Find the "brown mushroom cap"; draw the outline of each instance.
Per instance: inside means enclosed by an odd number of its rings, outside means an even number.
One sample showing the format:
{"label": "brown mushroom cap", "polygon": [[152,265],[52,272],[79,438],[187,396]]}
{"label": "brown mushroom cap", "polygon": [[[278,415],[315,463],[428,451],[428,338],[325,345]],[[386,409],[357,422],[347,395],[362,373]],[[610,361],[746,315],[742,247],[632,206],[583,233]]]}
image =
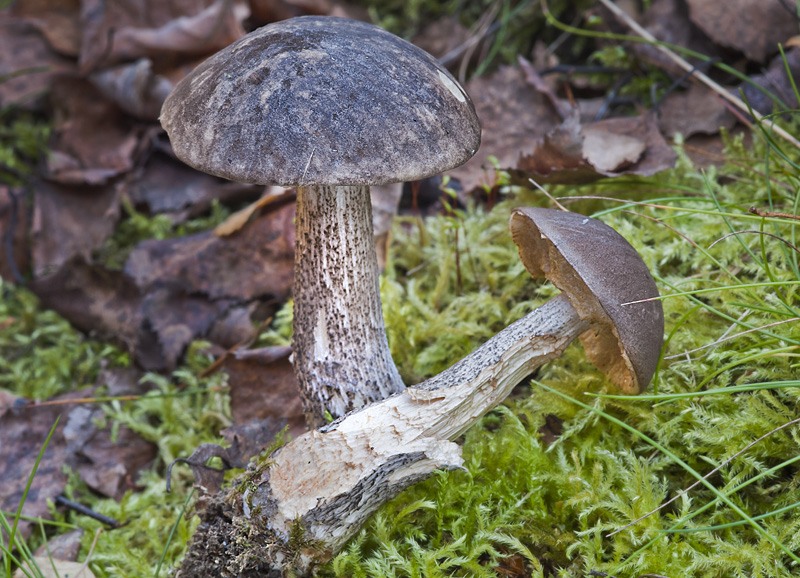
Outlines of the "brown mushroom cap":
{"label": "brown mushroom cap", "polygon": [[647,387],[655,371],[663,343],[664,321],[661,300],[625,305],[630,302],[659,296],[652,276],[636,250],[617,232],[602,222],[574,213],[542,208],[517,208],[512,213],[510,227],[513,240],[518,245],[521,261],[533,277],[545,277],[565,293],[580,317],[591,323],[591,328],[580,336],[589,359],[626,393],[639,393]]}
{"label": "brown mushroom cap", "polygon": [[373,185],[421,179],[461,165],[473,155],[480,144],[480,128],[472,102],[454,78],[430,55],[406,41],[374,25],[342,18],[307,16],[281,21],[256,30],[206,60],[176,86],[163,105],[160,118],[180,159],[199,170],[241,182],[290,186],[329,185]]}

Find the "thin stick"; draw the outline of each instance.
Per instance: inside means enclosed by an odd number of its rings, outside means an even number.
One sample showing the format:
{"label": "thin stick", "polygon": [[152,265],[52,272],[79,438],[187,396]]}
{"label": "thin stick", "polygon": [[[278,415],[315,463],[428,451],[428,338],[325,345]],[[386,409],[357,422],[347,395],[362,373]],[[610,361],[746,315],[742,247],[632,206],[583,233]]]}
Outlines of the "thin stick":
{"label": "thin stick", "polygon": [[[610,0],[600,0],[600,2],[637,34],[649,41],[653,42],[655,47],[671,59],[680,67],[690,73],[694,68],[691,64],[664,45],[655,37],[636,22]],[[746,113],[751,115],[758,121],[762,121],[765,117],[756,111],[751,109],[739,98],[731,94],[727,90],[700,71],[694,70],[694,76],[724,99],[728,101]],[[771,128],[777,134],[800,150],[800,142],[776,124],[770,121]]]}

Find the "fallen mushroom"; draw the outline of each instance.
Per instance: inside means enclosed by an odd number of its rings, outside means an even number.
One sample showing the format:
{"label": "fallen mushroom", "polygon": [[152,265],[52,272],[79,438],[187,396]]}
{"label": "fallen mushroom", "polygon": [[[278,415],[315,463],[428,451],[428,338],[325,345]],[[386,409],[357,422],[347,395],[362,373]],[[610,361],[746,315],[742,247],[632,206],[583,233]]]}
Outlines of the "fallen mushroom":
{"label": "fallen mushroom", "polygon": [[[425,479],[437,468],[452,469],[462,467],[461,448],[453,441],[510,393],[514,386],[541,365],[559,356],[576,337],[582,338],[588,357],[625,391],[636,394],[647,386],[656,368],[663,340],[663,314],[660,300],[640,301],[659,296],[654,282],[638,253],[614,230],[600,222],[577,214],[544,209],[521,208],[514,211],[509,225],[524,265],[534,277],[544,276],[564,291],[499,333],[468,356],[440,374],[387,399],[351,413],[332,424],[300,436],[275,453],[268,464],[251,470],[245,491],[217,499],[217,508],[200,525],[179,576],[202,576],[209,557],[220,561],[219,571],[268,573],[289,569],[299,575],[310,575],[319,563],[330,560],[378,507],[411,485]],[[245,548],[237,533],[248,526]]]}
{"label": "fallen mushroom", "polygon": [[294,368],[304,395],[306,412],[317,426],[326,423],[326,412],[336,417],[405,389],[388,349],[379,294],[379,272],[373,242],[369,186],[422,179],[460,165],[474,154],[480,143],[480,128],[471,100],[446,69],[424,51],[378,27],[349,19],[326,17],[301,17],[270,24],[244,37],[205,61],[177,85],[164,104],[160,119],[179,158],[199,170],[241,182],[298,187],[294,291]]}

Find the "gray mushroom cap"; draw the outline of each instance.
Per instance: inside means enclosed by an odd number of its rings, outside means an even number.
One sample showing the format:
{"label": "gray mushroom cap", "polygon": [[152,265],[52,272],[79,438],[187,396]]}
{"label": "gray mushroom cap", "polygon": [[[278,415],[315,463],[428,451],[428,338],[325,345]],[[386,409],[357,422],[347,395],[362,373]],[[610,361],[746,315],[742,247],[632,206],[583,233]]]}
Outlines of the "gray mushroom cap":
{"label": "gray mushroom cap", "polygon": [[206,60],[176,86],[163,105],[160,122],[169,134],[176,155],[184,162],[204,172],[243,182],[289,186],[330,185],[373,185],[421,179],[463,164],[480,146],[480,128],[471,100],[453,77],[431,55],[377,26],[342,18],[326,17],[299,17],[269,25],[252,32]]}
{"label": "gray mushroom cap", "polygon": [[580,317],[591,323],[591,328],[580,336],[587,355],[592,362],[608,375],[611,380],[627,393],[639,393],[646,388],[655,372],[663,342],[664,325],[663,308],[660,300],[624,305],[630,302],[659,296],[652,276],[636,250],[615,230],[601,222],[576,213],[540,208],[517,208],[512,213],[510,227],[513,240],[518,246],[522,262],[533,277],[545,277],[565,293]]}

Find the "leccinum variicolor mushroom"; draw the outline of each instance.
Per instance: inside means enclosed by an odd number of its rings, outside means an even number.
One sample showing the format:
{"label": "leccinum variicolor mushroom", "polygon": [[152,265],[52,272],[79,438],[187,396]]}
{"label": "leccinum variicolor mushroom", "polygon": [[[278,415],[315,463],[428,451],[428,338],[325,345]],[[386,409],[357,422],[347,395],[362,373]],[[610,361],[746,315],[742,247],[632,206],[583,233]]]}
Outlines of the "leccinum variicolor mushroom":
{"label": "leccinum variicolor mushroom", "polygon": [[256,30],[205,61],[177,85],[164,104],[160,119],[179,158],[197,169],[237,181],[298,187],[294,291],[294,366],[309,412],[317,426],[325,422],[325,411],[336,417],[402,390],[404,386],[389,353],[379,296],[379,275],[373,240],[369,185],[418,180],[461,165],[475,153],[480,143],[480,129],[471,100],[451,75],[424,51],[376,26],[342,18],[300,17],[272,24]]}
{"label": "leccinum variicolor mushroom", "polygon": [[[290,564],[298,574],[310,574],[318,563],[335,555],[376,508],[438,468],[461,468],[461,449],[454,441],[488,411],[505,399],[513,387],[539,366],[559,356],[576,337],[582,338],[588,357],[627,393],[643,391],[655,371],[663,340],[663,311],[656,286],[640,256],[619,234],[603,223],[574,213],[524,208],[513,211],[510,226],[524,265],[534,277],[544,276],[564,291],[493,337],[477,350],[437,376],[388,399],[356,411],[327,426],[301,436],[274,454],[268,468],[254,471],[251,486],[236,500],[227,516],[243,515],[249,524],[260,529],[258,537],[246,536],[250,544],[257,543],[259,558],[252,570],[265,573]],[[253,559],[252,553],[230,545],[238,542],[229,536],[219,544],[218,515],[210,522],[201,524],[181,576],[195,576],[191,569],[201,567],[208,549],[228,558],[232,568],[244,558]],[[290,533],[300,525],[305,541],[301,549],[289,547]]]}

